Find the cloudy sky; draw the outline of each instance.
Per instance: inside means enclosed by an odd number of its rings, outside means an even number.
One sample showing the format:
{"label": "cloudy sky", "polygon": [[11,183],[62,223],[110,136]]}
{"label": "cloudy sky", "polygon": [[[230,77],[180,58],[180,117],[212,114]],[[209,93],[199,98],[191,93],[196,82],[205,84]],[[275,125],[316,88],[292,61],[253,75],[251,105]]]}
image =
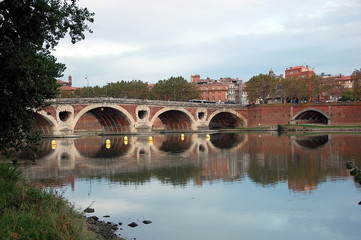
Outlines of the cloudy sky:
{"label": "cloudy sky", "polygon": [[90,11],[95,12],[95,22],[90,25],[94,33],[86,35],[86,39],[74,45],[64,39],[58,46],[54,54],[60,62],[65,63],[67,67],[63,80],[72,74],[74,86],[102,86],[110,82],[138,80],[151,83],[174,76],[182,76],[189,80],[191,75],[198,74],[203,78],[209,77],[215,79],[226,77],[239,78],[247,82],[252,76],[267,72],[272,68],[276,74],[282,74],[287,67],[302,65],[308,65],[314,68],[317,75],[322,73],[350,75],[354,69],[361,69],[361,0],[220,0],[79,0],[78,5],[87,7]]}

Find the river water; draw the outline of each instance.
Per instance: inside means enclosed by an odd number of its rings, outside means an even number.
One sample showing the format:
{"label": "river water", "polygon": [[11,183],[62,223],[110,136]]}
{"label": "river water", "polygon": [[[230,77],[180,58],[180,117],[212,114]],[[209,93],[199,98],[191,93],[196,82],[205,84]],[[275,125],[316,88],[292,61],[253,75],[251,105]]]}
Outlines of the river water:
{"label": "river water", "polygon": [[[147,136],[89,137],[70,139],[44,139],[38,159],[21,164],[25,176],[31,181],[57,190],[80,209],[88,207],[94,208],[95,212],[87,215],[96,215],[102,220],[118,223],[123,223],[117,233],[129,239],[145,240],[166,239],[178,240],[261,239],[303,239],[331,240],[360,239],[361,231],[361,206],[357,204],[361,199],[361,185],[353,180],[345,166],[345,161],[352,161],[361,168],[361,134],[332,134],[301,136],[278,136],[268,133],[228,133],[226,134],[171,134]],[[130,222],[135,222],[139,225],[134,228],[127,226]],[[152,224],[143,224],[142,220],[151,220]]]}

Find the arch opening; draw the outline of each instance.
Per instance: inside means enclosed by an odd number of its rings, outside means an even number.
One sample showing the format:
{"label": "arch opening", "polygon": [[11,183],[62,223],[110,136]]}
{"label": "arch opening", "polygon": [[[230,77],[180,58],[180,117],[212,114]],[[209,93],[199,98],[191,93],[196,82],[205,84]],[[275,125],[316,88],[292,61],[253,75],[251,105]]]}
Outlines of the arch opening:
{"label": "arch opening", "polygon": [[198,118],[199,120],[203,120],[205,116],[205,112],[198,112]]}
{"label": "arch opening", "polygon": [[59,113],[59,118],[62,122],[66,122],[69,118],[71,116],[71,112],[67,111],[62,111],[60,112]]}
{"label": "arch opening", "polygon": [[158,117],[154,122],[152,128],[154,130],[175,131],[182,131],[180,130],[187,131],[192,130],[192,121],[189,116],[185,113],[181,111],[175,110],[171,110],[161,113]]}
{"label": "arch opening", "polygon": [[34,129],[35,131],[39,131],[42,136],[46,136],[53,135],[54,131],[53,126],[54,128],[54,124],[49,121],[42,115],[38,113],[34,113],[33,116],[35,120],[34,123]]}
{"label": "arch opening", "polygon": [[123,137],[116,136],[114,137],[106,138],[110,140],[110,147],[108,148],[106,143],[106,139],[102,137],[83,138],[75,139],[74,142],[75,147],[81,156],[92,159],[103,158],[116,158],[127,154],[130,148],[129,144],[125,142]]}
{"label": "arch opening", "polygon": [[313,136],[303,137],[296,140],[296,143],[300,146],[306,149],[317,149],[322,147],[328,143],[329,139],[328,135],[323,135],[319,136]]}
{"label": "arch opening", "polygon": [[233,128],[238,128],[244,126],[244,124],[243,120],[234,114],[227,112],[222,112],[217,114],[211,119],[211,120],[209,124],[209,129],[214,129]]}
{"label": "arch opening", "polygon": [[139,112],[138,110],[138,118],[142,120],[146,119],[148,116],[148,111],[144,110],[140,110]]}
{"label": "arch opening", "polygon": [[313,110],[308,110],[299,114],[295,119],[297,124],[328,124],[328,119],[325,115],[320,112]]}
{"label": "arch opening", "polygon": [[[55,151],[56,150],[52,148],[52,140],[48,138],[44,138],[40,141],[39,152],[36,153],[36,157],[37,159],[41,159],[45,157],[47,157]],[[33,153],[29,151],[21,151],[16,154],[16,158],[17,157],[20,159],[29,159],[29,156],[32,156]]]}
{"label": "arch opening", "polygon": [[237,146],[241,143],[245,141],[245,136],[240,134],[232,133],[226,134],[216,133],[218,134],[213,134],[210,136],[210,140],[212,144],[216,147],[220,149],[231,149]]}
{"label": "arch opening", "polygon": [[76,124],[74,128],[76,132],[101,132],[104,134],[114,134],[126,132],[130,132],[130,121],[126,115],[120,111],[116,109],[108,107],[98,107],[93,109],[92,109],[87,112],[80,117]]}
{"label": "arch opening", "polygon": [[164,138],[164,140],[159,148],[160,151],[172,153],[180,153],[184,152],[189,149],[192,143],[192,141],[190,135],[184,135],[183,141],[180,135],[176,134],[166,134]]}

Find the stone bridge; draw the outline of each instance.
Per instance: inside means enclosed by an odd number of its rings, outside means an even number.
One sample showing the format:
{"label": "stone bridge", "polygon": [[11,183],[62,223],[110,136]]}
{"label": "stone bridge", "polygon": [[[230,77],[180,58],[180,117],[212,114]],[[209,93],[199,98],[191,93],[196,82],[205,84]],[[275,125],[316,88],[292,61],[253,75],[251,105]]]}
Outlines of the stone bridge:
{"label": "stone bridge", "polygon": [[41,131],[44,136],[71,136],[75,134],[88,131],[91,132],[100,132],[107,135],[118,134],[131,134],[149,132],[156,130],[163,130],[168,132],[181,131],[185,132],[198,131],[223,128],[235,128],[247,126],[247,108],[237,105],[193,103],[191,102],[178,102],[126,99],[112,98],[84,98],[64,99],[66,98],[49,100],[50,106],[43,110],[35,114],[36,124],[36,128]]}
{"label": "stone bridge", "polygon": [[49,100],[49,107],[34,114],[36,120],[35,129],[40,130],[43,136],[71,136],[85,132],[97,132],[105,135],[122,134],[133,134],[150,132],[160,130],[167,132],[189,132],[219,129],[231,129],[245,127],[267,127],[279,124],[300,124],[345,125],[361,125],[361,103],[329,103],[307,104],[267,104],[246,106],[229,104],[211,104],[184,102],[162,101],[128,99],[110,98],[69,98]]}

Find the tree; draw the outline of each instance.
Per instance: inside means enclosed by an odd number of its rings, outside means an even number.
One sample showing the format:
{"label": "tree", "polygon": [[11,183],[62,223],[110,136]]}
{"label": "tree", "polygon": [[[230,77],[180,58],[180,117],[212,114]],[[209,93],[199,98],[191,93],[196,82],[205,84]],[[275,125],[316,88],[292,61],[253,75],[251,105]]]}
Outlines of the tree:
{"label": "tree", "polygon": [[122,80],[122,81],[114,83],[107,84],[104,88],[107,96],[118,98],[122,98],[141,99],[147,99],[149,91],[148,86],[148,84],[143,82],[139,80],[134,80],[130,82],[129,82]]}
{"label": "tree", "polygon": [[313,75],[314,76],[307,77],[291,78],[283,79],[282,82],[283,95],[285,99],[289,102],[314,101],[320,101],[323,95],[335,91],[338,86],[338,82],[333,78],[322,78],[321,76]]}
{"label": "tree", "polygon": [[361,69],[357,69],[355,70],[354,70],[351,76],[351,80],[353,84],[353,92],[356,99],[361,99]]}
{"label": "tree", "polygon": [[280,96],[276,96],[278,83],[278,79],[274,76],[266,74],[261,74],[257,76],[253,76],[247,83],[247,90],[248,100],[251,102],[255,102],[258,100],[261,102],[266,103],[268,98],[273,98],[278,97]]}
{"label": "tree", "polygon": [[157,82],[150,92],[150,99],[160,100],[181,101],[190,101],[188,100],[199,98],[200,92],[195,84],[189,82],[180,76],[178,77],[172,77],[167,80],[161,80]]}
{"label": "tree", "polygon": [[341,101],[353,101],[355,100],[355,96],[352,90],[348,89],[349,90],[345,90],[342,95],[342,97],[338,100]]}
{"label": "tree", "polygon": [[320,101],[322,100],[322,96],[333,90],[336,90],[340,84],[334,79],[336,78],[322,78],[322,76],[314,75],[309,77],[305,78],[307,86],[308,86],[309,94],[309,100],[312,101]]}
{"label": "tree", "polygon": [[1,103],[0,114],[0,149],[1,153],[8,155],[15,151],[28,148],[33,148],[39,140],[39,134],[33,130],[34,112],[46,107],[46,99],[56,97],[58,87],[55,79],[62,76],[66,65],[58,62],[51,52],[65,34],[69,33],[73,44],[85,38],[84,31],[91,31],[86,23],[93,22],[94,13],[89,12],[87,8],[81,8],[76,5],[76,0],[20,0],[16,1],[10,0],[1,0],[0,5],[0,98]]}

